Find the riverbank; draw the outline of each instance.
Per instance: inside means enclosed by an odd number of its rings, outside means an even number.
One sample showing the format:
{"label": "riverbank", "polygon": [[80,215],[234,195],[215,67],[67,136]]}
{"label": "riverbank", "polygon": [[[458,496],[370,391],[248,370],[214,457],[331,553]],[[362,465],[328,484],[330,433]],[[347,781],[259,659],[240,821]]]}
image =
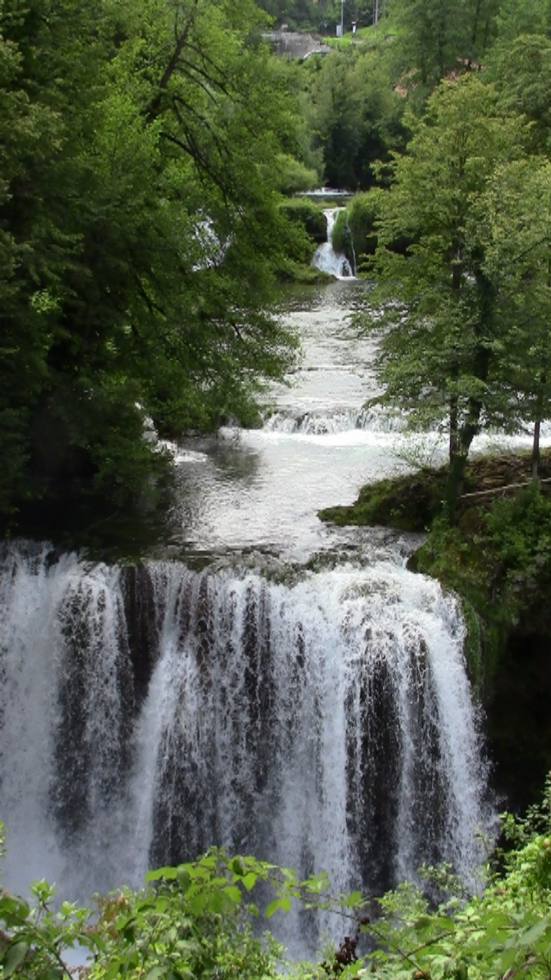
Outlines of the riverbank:
{"label": "riverbank", "polygon": [[[548,709],[551,697],[551,494],[548,485],[531,484],[529,454],[509,453],[472,460],[455,527],[440,518],[445,470],[424,469],[411,476],[390,479],[364,487],[354,505],[323,510],[319,517],[337,524],[377,524],[407,530],[427,530],[427,540],[410,559],[410,568],[438,578],[444,586],[461,596],[468,631],[467,651],[472,679],[479,692],[486,714],[486,728],[494,762],[495,786],[513,808],[522,808],[535,798],[551,763],[551,719]],[[540,474],[542,481],[551,478],[551,452],[543,452]]]}

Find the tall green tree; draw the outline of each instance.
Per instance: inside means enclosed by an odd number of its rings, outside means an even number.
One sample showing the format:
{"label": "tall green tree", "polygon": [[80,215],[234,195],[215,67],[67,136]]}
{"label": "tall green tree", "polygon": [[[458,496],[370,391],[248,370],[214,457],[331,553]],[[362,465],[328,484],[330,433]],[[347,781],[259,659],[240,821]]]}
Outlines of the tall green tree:
{"label": "tall green tree", "polygon": [[441,80],[450,75],[480,64],[494,37],[496,25],[495,20],[499,6],[498,0],[389,0],[388,10],[397,27],[395,50],[396,68],[402,76],[402,83],[416,95],[416,101],[423,100]]}
{"label": "tall green tree", "polygon": [[532,476],[537,479],[540,454],[540,435],[542,421],[551,418],[551,338],[549,330],[549,315],[551,308],[551,164],[547,158],[531,156],[499,167],[489,183],[481,203],[481,237],[484,241],[485,271],[494,283],[497,293],[502,351],[494,366],[494,381],[506,395],[504,425],[530,423],[533,429]]}
{"label": "tall green tree", "polygon": [[325,168],[325,179],[330,186],[347,188],[351,190],[367,189],[378,181],[375,162],[389,159],[390,152],[404,147],[405,131],[401,121],[404,109],[404,99],[394,91],[388,65],[380,48],[363,50],[352,47],[345,51],[336,52],[324,58],[311,83],[309,105],[307,113],[315,144],[322,149]]}
{"label": "tall green tree", "polygon": [[252,3],[227,0],[149,0],[143,4],[128,0],[5,0],[0,9],[1,152],[0,193],[0,287],[3,302],[0,358],[1,428],[8,464],[0,479],[0,509],[5,516],[29,497],[49,501],[93,496],[125,502],[144,484],[159,458],[142,439],[143,412],[151,413],[161,431],[213,426],[222,415],[250,419],[256,394],[264,381],[281,376],[293,357],[293,340],[265,310],[275,273],[296,236],[280,212],[270,165],[295,121],[287,80],[257,38],[261,15]]}
{"label": "tall green tree", "polygon": [[[479,207],[485,187],[498,164],[520,153],[523,123],[515,117],[506,117],[498,111],[496,93],[472,74],[456,82],[442,84],[428,100],[425,118],[413,123],[413,135],[406,155],[396,160],[391,190],[380,193],[379,245],[372,268],[378,285],[369,300],[369,309],[360,317],[364,327],[381,330],[376,370],[385,390],[381,400],[407,411],[413,424],[424,426],[437,424],[447,431],[449,443],[449,474],[446,493],[447,513],[453,514],[472,440],[482,427],[503,417],[503,395],[491,383],[492,366],[500,351],[500,326],[496,316],[496,287],[484,263],[484,249],[480,234]],[[389,246],[403,235],[411,242],[405,254],[398,254]]]}
{"label": "tall green tree", "polygon": [[499,43],[508,44],[518,36],[530,34],[536,34],[551,35],[551,5],[550,0],[523,0],[522,4],[516,0],[500,0],[499,11],[496,21]]}
{"label": "tall green tree", "polygon": [[548,153],[551,146],[551,37],[535,33],[526,33],[506,42],[497,44],[488,61],[488,77],[492,79],[500,95],[500,101],[505,111],[515,111],[524,114],[531,124],[529,148],[533,153]]}

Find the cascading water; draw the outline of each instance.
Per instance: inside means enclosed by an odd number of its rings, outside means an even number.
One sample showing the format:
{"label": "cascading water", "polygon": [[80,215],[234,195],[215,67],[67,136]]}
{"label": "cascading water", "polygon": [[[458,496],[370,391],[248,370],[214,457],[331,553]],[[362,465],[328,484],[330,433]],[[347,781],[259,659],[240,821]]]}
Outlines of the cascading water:
{"label": "cascading water", "polygon": [[[50,553],[12,545],[2,557],[2,603],[13,614],[4,620],[2,640],[3,816],[9,830],[7,881],[20,882],[22,861],[30,877],[47,873],[76,895],[128,881],[137,885],[148,866],[190,859],[214,843],[298,868],[302,874],[327,870],[337,889],[361,885],[377,890],[406,875],[411,877],[422,860],[449,860],[467,879],[477,856],[476,830],[485,827],[485,774],[462,653],[463,627],[453,599],[444,597],[436,583],[409,574],[398,563],[362,568],[348,564],[318,573],[303,572],[288,582],[270,581],[257,572],[228,570],[193,572],[178,562],[149,562],[139,570],[90,565],[69,554],[54,562]],[[40,841],[45,853],[29,852],[29,841]]]}
{"label": "cascading water", "polygon": [[[148,866],[192,858],[213,843],[297,868],[301,875],[327,870],[337,890],[360,886],[377,892],[416,872],[420,862],[448,860],[469,883],[480,855],[475,833],[493,827],[479,721],[471,696],[463,654],[464,627],[456,604],[437,584],[404,568],[416,540],[379,529],[333,529],[319,523],[318,508],[353,500],[361,483],[404,467],[392,457],[395,424],[375,413],[362,415],[362,400],[375,392],[369,365],[373,342],[350,340],[343,329],[353,283],[334,283],[315,297],[295,299],[287,315],[302,333],[306,358],[291,387],[274,392],[276,412],[260,431],[223,430],[215,441],[186,443],[175,456],[181,489],[170,518],[169,542],[135,566],[108,566],[43,546],[18,543],[4,546],[0,562],[0,752],[1,756],[0,815],[7,827],[6,885],[22,891],[34,877],[56,881],[63,897],[81,899],[126,882],[138,886]],[[287,428],[284,420],[308,418],[317,424]]]}
{"label": "cascading water", "polygon": [[326,221],[327,234],[325,242],[317,248],[312,261],[313,266],[339,279],[354,278],[354,273],[350,263],[344,254],[335,252],[332,241],[332,233],[338,213],[344,209],[340,207],[328,208],[323,211]]}

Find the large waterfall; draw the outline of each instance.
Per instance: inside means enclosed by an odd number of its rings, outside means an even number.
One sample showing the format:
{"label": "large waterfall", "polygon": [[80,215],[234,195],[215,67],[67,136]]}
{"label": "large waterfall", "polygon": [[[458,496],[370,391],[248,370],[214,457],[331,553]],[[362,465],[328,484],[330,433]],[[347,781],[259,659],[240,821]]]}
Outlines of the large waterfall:
{"label": "large waterfall", "polygon": [[302,874],[327,870],[336,886],[380,889],[414,872],[422,861],[448,860],[468,878],[477,857],[476,831],[486,829],[485,773],[463,655],[463,627],[453,598],[443,596],[437,584],[387,562],[366,569],[348,565],[277,581],[248,570],[193,571],[178,562],[150,562],[137,568],[111,568],[21,543],[5,550],[1,567],[2,758],[1,811],[8,830],[7,883],[19,885],[26,878],[47,875],[74,895],[140,881],[148,866],[189,859],[215,843],[298,868]]}
{"label": "large waterfall", "polygon": [[353,501],[360,484],[408,465],[394,455],[401,422],[361,408],[374,386],[370,366],[374,342],[350,338],[344,329],[351,293],[363,286],[351,279],[292,301],[287,315],[300,331],[305,349],[303,367],[274,397],[273,412],[261,430],[222,430],[215,440],[183,443],[174,456],[179,485],[163,544],[136,563],[107,564],[45,545],[15,542],[0,551],[0,817],[6,825],[5,884],[21,892],[37,877],[56,882],[63,898],[82,900],[123,883],[139,885],[148,866],[193,858],[213,843],[293,867],[303,875],[326,870],[338,891],[360,886],[375,893],[416,872],[421,863],[447,860],[471,885],[480,855],[477,834],[493,827],[481,726],[469,684],[463,650],[464,626],[456,601],[435,582],[405,570],[416,540],[380,529],[335,529],[320,524],[318,508]]}

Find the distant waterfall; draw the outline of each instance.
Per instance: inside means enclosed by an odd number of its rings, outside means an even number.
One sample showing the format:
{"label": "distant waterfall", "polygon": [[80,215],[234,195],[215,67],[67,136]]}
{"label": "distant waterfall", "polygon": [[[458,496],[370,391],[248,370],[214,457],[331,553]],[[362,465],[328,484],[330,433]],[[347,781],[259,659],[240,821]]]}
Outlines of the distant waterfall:
{"label": "distant waterfall", "polygon": [[325,869],[338,890],[361,885],[377,892],[406,876],[414,876],[421,862],[449,861],[468,881],[479,856],[475,833],[488,828],[486,773],[462,650],[464,628],[453,598],[443,595],[437,583],[386,562],[364,569],[346,566],[276,582],[246,569],[192,571],[178,562],[152,562],[137,568],[113,568],[21,544],[3,549],[0,581],[1,758],[0,813],[7,827],[6,884],[20,889],[34,876],[56,880],[64,897],[81,897],[126,882],[138,885],[147,867],[191,858],[214,843],[297,868],[302,876]]}
{"label": "distant waterfall", "polygon": [[339,207],[326,209],[323,212],[326,218],[327,234],[326,242],[319,246],[316,251],[313,258],[312,263],[315,267],[339,279],[354,278],[354,273],[348,260],[344,254],[335,252],[332,242],[332,232],[338,213],[343,209]]}

